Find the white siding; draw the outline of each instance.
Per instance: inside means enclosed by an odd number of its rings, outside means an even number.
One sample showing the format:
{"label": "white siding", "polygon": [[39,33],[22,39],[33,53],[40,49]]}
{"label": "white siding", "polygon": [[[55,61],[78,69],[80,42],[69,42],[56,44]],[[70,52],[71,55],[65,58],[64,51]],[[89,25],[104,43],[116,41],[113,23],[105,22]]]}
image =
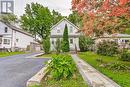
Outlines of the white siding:
{"label": "white siding", "polygon": [[[61,23],[58,24],[56,27],[55,27],[51,30],[51,35],[63,35],[64,29],[65,28],[65,24],[67,24],[67,27],[68,27],[68,33],[69,35],[79,35],[79,33],[76,33],[78,31],[76,28],[77,28],[72,25],[68,22],[66,20],[63,20]],[[60,33],[58,33],[58,30],[60,30]],[[72,27],[72,30],[71,29],[70,27]],[[71,32],[72,31],[72,32]]]}
{"label": "white siding", "polygon": [[[78,31],[77,27],[76,27],[65,19],[65,20],[62,21],[54,27],[52,28],[51,32],[51,36],[62,36],[59,38],[63,39],[62,38],[64,31],[65,26],[67,23],[68,31],[68,35],[70,36],[69,39],[70,46],[70,50],[75,50],[75,45],[79,51],[80,50],[79,47],[79,37],[80,33],[77,33]],[[54,51],[55,49],[54,45],[52,43],[52,39],[55,43],[57,38],[55,37],[54,37],[50,39],[51,47],[51,51]],[[71,39],[73,39],[73,43],[71,45],[70,40]]]}
{"label": "white siding", "polygon": [[[24,48],[24,49],[28,46],[26,45],[30,45],[30,42],[33,42],[34,38],[21,32],[19,32],[10,28],[6,25],[4,23],[0,22],[0,35],[2,35],[2,44],[0,44],[0,48],[13,48],[17,47],[20,48]],[[9,39],[10,40],[10,44],[4,44],[4,39]],[[5,33],[5,27],[9,28],[8,29],[8,31],[9,32]]]}
{"label": "white siding", "polygon": [[30,42],[33,42],[33,38],[32,37],[17,31],[13,30],[13,41],[12,45],[13,43],[12,47],[25,48],[28,46],[26,45],[30,45]]}

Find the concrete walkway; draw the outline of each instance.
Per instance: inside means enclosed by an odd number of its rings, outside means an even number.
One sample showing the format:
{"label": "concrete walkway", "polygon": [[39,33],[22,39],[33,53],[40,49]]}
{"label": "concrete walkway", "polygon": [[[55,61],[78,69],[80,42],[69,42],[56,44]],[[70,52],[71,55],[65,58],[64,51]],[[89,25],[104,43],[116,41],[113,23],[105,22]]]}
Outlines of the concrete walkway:
{"label": "concrete walkway", "polygon": [[81,59],[75,54],[73,54],[71,55],[74,60],[75,61],[78,68],[83,78],[87,84],[91,87],[120,87],[120,86],[110,79],[104,75],[102,74],[94,68],[87,63]]}

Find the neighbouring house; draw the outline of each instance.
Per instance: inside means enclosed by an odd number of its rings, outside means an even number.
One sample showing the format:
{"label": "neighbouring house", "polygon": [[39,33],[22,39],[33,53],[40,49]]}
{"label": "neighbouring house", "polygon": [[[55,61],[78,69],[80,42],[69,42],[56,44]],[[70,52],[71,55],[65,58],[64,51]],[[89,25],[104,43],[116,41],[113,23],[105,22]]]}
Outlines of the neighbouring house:
{"label": "neighbouring house", "polygon": [[6,49],[10,51],[21,50],[26,50],[28,46],[35,42],[33,36],[30,34],[26,32],[19,28],[17,28],[17,27],[10,24],[4,23],[5,22],[0,22],[0,49],[3,50],[1,49]]}
{"label": "neighbouring house", "polygon": [[117,34],[105,35],[101,37],[95,38],[95,43],[97,44],[103,40],[107,40],[116,41],[121,48],[130,48],[130,35],[126,34],[119,34],[115,33]]}
{"label": "neighbouring house", "polygon": [[68,28],[69,43],[70,51],[76,50],[74,49],[77,48],[75,49],[80,50],[79,47],[79,39],[80,33],[78,33],[79,28],[65,18],[63,18],[63,19],[53,26],[51,29],[50,41],[51,45],[51,51],[55,51],[55,47],[57,38],[60,38],[62,40],[63,35],[65,27],[66,24]]}

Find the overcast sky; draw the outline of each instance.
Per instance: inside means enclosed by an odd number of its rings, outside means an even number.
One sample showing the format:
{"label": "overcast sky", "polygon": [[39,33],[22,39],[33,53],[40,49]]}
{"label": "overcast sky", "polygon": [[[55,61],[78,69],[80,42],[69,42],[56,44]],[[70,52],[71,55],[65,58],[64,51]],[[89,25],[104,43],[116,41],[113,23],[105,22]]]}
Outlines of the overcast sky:
{"label": "overcast sky", "polygon": [[71,0],[14,0],[15,2],[15,14],[19,16],[23,14],[24,13],[24,9],[27,3],[31,4],[29,3],[34,2],[36,2],[43,5],[44,6],[48,7],[50,10],[54,10],[53,9],[59,12],[64,16],[67,16],[72,12],[70,11],[71,7]]}

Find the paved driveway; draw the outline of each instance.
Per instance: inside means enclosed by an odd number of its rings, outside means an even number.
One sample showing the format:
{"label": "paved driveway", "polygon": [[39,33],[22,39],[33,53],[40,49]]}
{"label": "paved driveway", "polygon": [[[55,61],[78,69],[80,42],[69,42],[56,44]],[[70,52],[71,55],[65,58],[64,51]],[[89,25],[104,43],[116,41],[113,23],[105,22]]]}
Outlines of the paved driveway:
{"label": "paved driveway", "polygon": [[49,59],[41,59],[27,58],[25,57],[30,56],[38,53],[33,53],[31,54],[25,54],[12,56],[3,58],[0,58],[0,87],[26,87],[26,83],[28,79],[29,79],[34,75],[44,66],[43,62],[47,61]]}

